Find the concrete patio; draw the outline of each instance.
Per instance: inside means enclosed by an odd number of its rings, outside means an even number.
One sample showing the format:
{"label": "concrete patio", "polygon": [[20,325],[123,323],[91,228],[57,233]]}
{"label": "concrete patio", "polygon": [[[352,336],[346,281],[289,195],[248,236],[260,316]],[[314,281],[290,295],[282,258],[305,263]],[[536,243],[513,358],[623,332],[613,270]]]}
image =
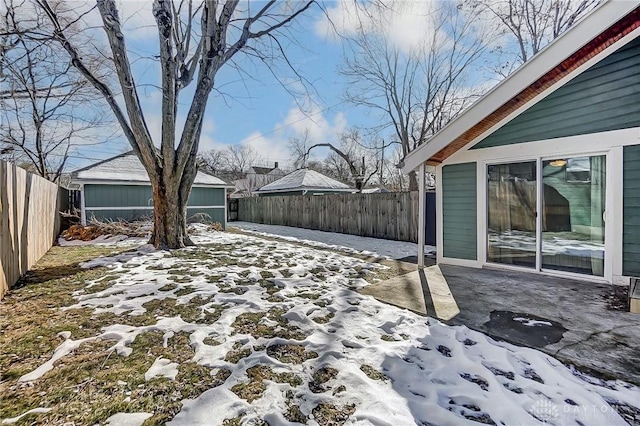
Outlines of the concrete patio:
{"label": "concrete patio", "polygon": [[589,371],[607,379],[618,378],[640,386],[640,315],[624,312],[621,303],[626,289],[611,285],[528,273],[489,269],[476,269],[445,265],[429,267],[367,287],[362,291],[382,301],[439,319],[447,324],[462,325],[514,344],[536,348],[584,371]]}

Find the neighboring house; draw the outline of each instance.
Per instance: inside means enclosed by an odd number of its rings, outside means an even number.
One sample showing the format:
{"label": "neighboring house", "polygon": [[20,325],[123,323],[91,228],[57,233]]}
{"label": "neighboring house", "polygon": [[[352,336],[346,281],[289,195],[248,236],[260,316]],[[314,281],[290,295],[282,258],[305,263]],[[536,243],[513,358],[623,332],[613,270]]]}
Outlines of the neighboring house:
{"label": "neighboring house", "polygon": [[235,190],[231,195],[232,198],[242,198],[256,195],[255,193],[259,188],[275,181],[286,175],[284,171],[279,168],[278,162],[275,163],[273,168],[253,166],[249,168],[244,178],[235,181]]}
{"label": "neighboring house", "polygon": [[[80,187],[81,195],[81,220],[84,225],[90,218],[116,220],[121,219],[129,221],[147,218],[152,218],[153,208],[152,192],[147,172],[133,151],[125,153],[78,170],[71,174],[71,183]],[[190,217],[198,213],[205,213],[211,217],[207,221],[218,222],[226,227],[226,188],[230,187],[225,182],[213,176],[198,172],[195,179],[188,202],[187,216]]]}
{"label": "neighboring house", "polygon": [[343,183],[310,169],[303,168],[295,171],[275,181],[260,188],[255,192],[260,196],[287,195],[321,195],[333,193],[354,193],[356,190]]}
{"label": "neighboring house", "polygon": [[476,267],[488,265],[627,284],[630,277],[640,275],[640,1],[606,1],[501,83],[404,160],[404,171],[425,170],[426,165],[435,167],[437,188],[437,262]]}

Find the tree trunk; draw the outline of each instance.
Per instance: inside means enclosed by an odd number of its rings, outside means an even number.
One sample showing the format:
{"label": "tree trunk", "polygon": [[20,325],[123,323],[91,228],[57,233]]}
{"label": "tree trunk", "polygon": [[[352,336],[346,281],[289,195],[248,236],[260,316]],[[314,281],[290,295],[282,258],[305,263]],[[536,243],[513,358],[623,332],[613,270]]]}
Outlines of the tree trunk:
{"label": "tree trunk", "polygon": [[187,206],[188,196],[181,195],[180,186],[177,177],[167,180],[160,177],[156,179],[152,179],[152,183],[154,210],[154,224],[152,236],[149,243],[160,249],[174,249],[194,245],[187,233]]}
{"label": "tree trunk", "polygon": [[416,191],[419,189],[418,184],[417,174],[416,171],[413,171],[409,172],[409,191]]}

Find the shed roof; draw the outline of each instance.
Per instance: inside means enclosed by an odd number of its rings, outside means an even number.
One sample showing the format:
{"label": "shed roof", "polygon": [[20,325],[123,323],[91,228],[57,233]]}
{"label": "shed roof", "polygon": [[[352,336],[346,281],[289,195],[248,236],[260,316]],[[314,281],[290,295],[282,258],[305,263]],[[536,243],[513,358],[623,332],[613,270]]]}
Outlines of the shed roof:
{"label": "shed roof", "polygon": [[593,59],[608,48],[611,54],[615,45],[640,27],[640,0],[623,1],[619,0],[611,0],[604,3],[550,44],[446,126],[425,143],[407,155],[404,161],[403,171],[408,172],[415,169],[423,162],[434,165],[441,163],[456,152],[481,137],[486,137],[523,111],[530,102],[539,100],[551,91],[560,87],[565,80],[577,72],[585,70]]}
{"label": "shed roof", "polygon": [[322,190],[345,191],[350,191],[354,189],[345,184],[322,174],[311,169],[303,168],[295,171],[279,179],[260,188],[257,192],[263,193],[270,192],[276,192],[300,190]]}
{"label": "shed roof", "polygon": [[254,174],[259,174],[263,175],[267,174],[276,168],[262,167],[256,166],[252,166],[251,169],[256,173]]}
{"label": "shed roof", "polygon": [[[141,162],[133,151],[130,151],[77,170],[71,173],[72,182],[79,183],[90,181],[121,182],[149,182],[149,178],[147,173]],[[216,177],[200,172],[198,172],[195,179],[194,184],[210,186],[229,186],[224,181]]]}

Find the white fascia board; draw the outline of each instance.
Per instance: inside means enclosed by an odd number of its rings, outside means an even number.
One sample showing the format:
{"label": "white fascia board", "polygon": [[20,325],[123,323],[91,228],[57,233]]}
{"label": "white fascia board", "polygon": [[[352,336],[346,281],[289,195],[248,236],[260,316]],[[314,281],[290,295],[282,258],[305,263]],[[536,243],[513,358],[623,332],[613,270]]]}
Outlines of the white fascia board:
{"label": "white fascia board", "polygon": [[[636,38],[640,36],[640,27],[633,31],[595,56],[572,72],[545,90],[513,112],[492,127],[475,138],[443,162],[447,164],[451,158],[456,157],[465,152],[470,151],[472,147],[493,133],[536,104],[544,99],[549,95],[563,86],[577,76],[591,67]],[[550,140],[563,140],[567,138],[570,139],[586,135],[576,135],[574,136],[555,138]],[[502,145],[497,147],[483,148],[480,151],[497,148],[504,148],[510,145]],[[617,132],[621,130],[615,130],[613,131],[607,131],[602,133]],[[593,134],[597,135],[601,133],[594,133]],[[624,131],[630,129],[621,129]]]}
{"label": "white fascia board", "polygon": [[489,162],[496,163],[524,161],[539,157],[549,158],[554,157],[560,158],[564,157],[586,155],[594,155],[618,147],[640,144],[640,127],[595,133],[542,140],[502,146],[491,147],[473,150],[461,150],[444,161],[441,165],[457,164],[471,162]]}
{"label": "white fascia board", "polygon": [[608,0],[524,64],[475,103],[437,133],[428,141],[406,156],[402,169],[405,174],[415,170],[419,165],[427,160],[465,132],[532,84],[568,57],[636,8],[640,4],[639,0]]}

